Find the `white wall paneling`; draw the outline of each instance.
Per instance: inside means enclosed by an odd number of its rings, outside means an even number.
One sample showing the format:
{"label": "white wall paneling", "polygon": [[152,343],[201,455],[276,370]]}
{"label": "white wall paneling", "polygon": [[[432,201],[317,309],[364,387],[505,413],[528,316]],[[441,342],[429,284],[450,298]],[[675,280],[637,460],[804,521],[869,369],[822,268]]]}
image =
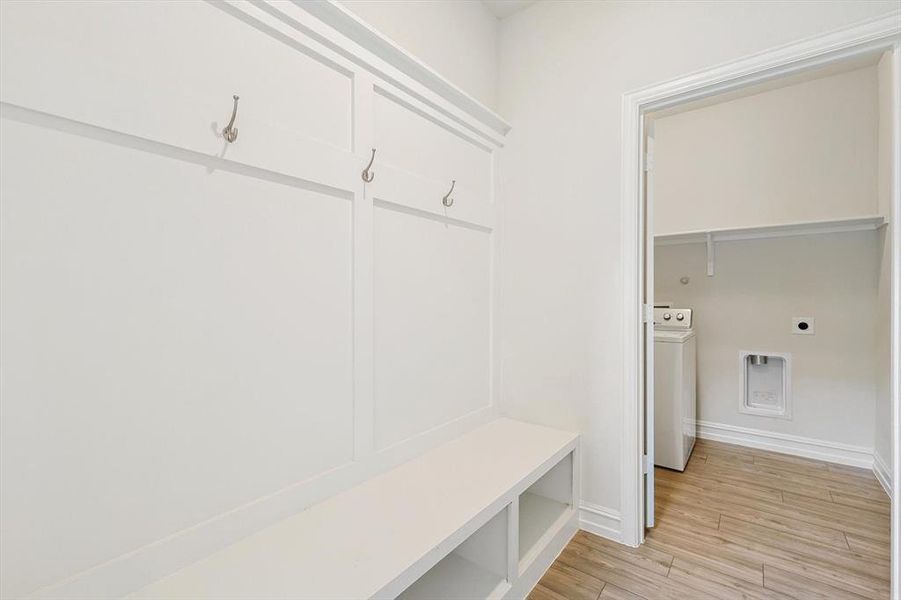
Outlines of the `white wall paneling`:
{"label": "white wall paneling", "polygon": [[438,116],[416,107],[412,100],[405,101],[402,97],[377,88],[374,102],[375,110],[374,138],[376,147],[381,151],[381,160],[408,172],[421,174],[430,179],[450,185],[450,181],[456,180],[460,190],[455,189],[457,197],[466,196],[461,190],[468,190],[471,195],[463,201],[489,203],[491,198],[491,149],[459,130],[443,123]]}
{"label": "white wall paneling", "polygon": [[[405,71],[292,3],[41,3],[3,3],[0,11],[2,182],[2,522],[2,595],[116,597],[474,427],[496,414],[493,375],[495,156],[509,125],[416,72]],[[220,134],[232,111],[232,94],[239,94],[236,142],[228,144]],[[377,147],[373,183],[364,185],[359,174]],[[452,180],[457,179],[451,208],[440,203]]]}
{"label": "white wall paneling", "polygon": [[[355,390],[354,425],[355,456],[356,460],[363,460],[374,452],[373,355],[373,207],[371,190],[365,183],[354,207],[354,340],[355,363],[354,382]],[[373,124],[373,80],[367,73],[359,73],[355,79],[354,92],[355,121],[354,128],[354,147],[363,153],[372,148]],[[361,170],[360,182],[364,183]],[[374,161],[374,155],[370,154],[370,160]]]}
{"label": "white wall paneling", "polygon": [[486,231],[442,222],[432,218],[379,205],[375,210],[374,298],[375,332],[375,442],[377,448],[383,448],[490,405],[490,236]]}
{"label": "white wall paneling", "polygon": [[[5,9],[13,23],[4,30],[3,102],[208,155],[291,175],[347,191],[351,186],[352,73],[347,62],[304,54],[266,33],[249,26],[228,12],[237,9],[221,4],[221,10],[203,2],[187,2],[178,8],[178,19],[171,19],[173,7],[158,3],[142,3],[135,5],[77,2],[49,7],[41,2],[24,8],[18,2]],[[228,144],[217,134],[231,115],[233,93],[240,96],[237,124],[241,144]],[[297,77],[273,80],[272,73],[293,72]],[[204,44],[198,44],[197,31],[217,31],[204,37]],[[91,31],[91,35],[78,36],[72,30]],[[98,27],[103,23],[116,23],[115,27]]]}
{"label": "white wall paneling", "polygon": [[[2,123],[3,217],[3,465],[4,579],[23,586],[16,593],[91,566],[300,481],[335,468],[352,460],[351,202],[231,172],[208,171],[204,166],[4,119]],[[316,452],[298,452],[299,441]]]}
{"label": "white wall paneling", "polygon": [[[370,186],[376,204],[374,233],[375,387],[375,447],[385,448],[446,422],[490,407],[491,258],[493,217],[492,184],[492,154],[487,146],[400,91],[377,86],[374,98],[374,142],[380,174]],[[442,200],[450,192],[451,207]]]}

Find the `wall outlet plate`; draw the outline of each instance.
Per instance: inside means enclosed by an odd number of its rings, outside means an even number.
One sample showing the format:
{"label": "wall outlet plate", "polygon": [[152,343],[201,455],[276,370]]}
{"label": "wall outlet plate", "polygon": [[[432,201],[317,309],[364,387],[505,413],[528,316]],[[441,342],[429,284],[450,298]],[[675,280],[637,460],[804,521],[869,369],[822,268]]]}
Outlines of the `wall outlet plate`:
{"label": "wall outlet plate", "polygon": [[792,319],[792,334],[805,335],[815,335],[815,319],[812,317],[796,317]]}

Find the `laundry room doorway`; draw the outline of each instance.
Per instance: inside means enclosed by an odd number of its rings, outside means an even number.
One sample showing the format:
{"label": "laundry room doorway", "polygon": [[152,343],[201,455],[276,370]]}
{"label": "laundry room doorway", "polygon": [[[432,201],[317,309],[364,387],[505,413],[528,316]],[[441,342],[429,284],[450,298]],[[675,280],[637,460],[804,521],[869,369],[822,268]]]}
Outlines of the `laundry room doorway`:
{"label": "laundry room doorway", "polygon": [[[857,491],[879,511],[870,540],[891,541],[897,570],[897,527],[889,537],[890,496],[897,485],[898,371],[898,234],[891,217],[899,214],[898,149],[899,54],[896,29],[856,27],[823,40],[814,40],[624,96],[623,225],[627,251],[626,278],[635,284],[625,300],[627,324],[626,352],[636,358],[635,369],[626,373],[626,391],[639,400],[624,414],[626,443],[623,465],[623,538],[634,546],[644,541],[647,530],[660,525],[662,497],[686,518],[713,519],[715,510],[684,510],[707,484],[700,475],[759,470],[769,486],[797,465],[796,481],[826,482],[824,503],[847,491]],[[696,465],[705,472],[692,473],[690,492],[675,488],[681,474]],[[859,490],[856,468],[873,473]],[[699,154],[691,149],[705,135],[709,149]],[[822,271],[837,279],[827,284],[815,277]],[[674,463],[663,449],[682,449]],[[854,315],[857,332],[842,323]],[[865,377],[867,361],[877,366]],[[823,403],[818,413],[810,398]],[[845,484],[837,474],[853,476]]]}

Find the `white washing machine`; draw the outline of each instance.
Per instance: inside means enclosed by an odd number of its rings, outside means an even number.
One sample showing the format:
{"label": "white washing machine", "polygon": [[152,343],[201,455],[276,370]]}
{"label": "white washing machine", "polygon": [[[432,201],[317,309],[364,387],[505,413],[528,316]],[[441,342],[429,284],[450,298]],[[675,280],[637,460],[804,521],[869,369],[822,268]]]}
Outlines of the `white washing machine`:
{"label": "white washing machine", "polygon": [[694,446],[696,435],[696,337],[692,327],[692,309],[668,308],[654,308],[655,341],[654,350],[654,457],[656,466],[683,471]]}

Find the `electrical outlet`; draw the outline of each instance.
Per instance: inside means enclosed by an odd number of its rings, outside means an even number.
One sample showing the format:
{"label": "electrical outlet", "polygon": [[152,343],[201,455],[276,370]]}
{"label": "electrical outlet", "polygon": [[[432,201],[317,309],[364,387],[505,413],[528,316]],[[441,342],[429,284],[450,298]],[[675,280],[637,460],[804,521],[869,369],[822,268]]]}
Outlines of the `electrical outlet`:
{"label": "electrical outlet", "polygon": [[792,319],[792,334],[805,335],[815,335],[815,319],[811,317],[796,317]]}

